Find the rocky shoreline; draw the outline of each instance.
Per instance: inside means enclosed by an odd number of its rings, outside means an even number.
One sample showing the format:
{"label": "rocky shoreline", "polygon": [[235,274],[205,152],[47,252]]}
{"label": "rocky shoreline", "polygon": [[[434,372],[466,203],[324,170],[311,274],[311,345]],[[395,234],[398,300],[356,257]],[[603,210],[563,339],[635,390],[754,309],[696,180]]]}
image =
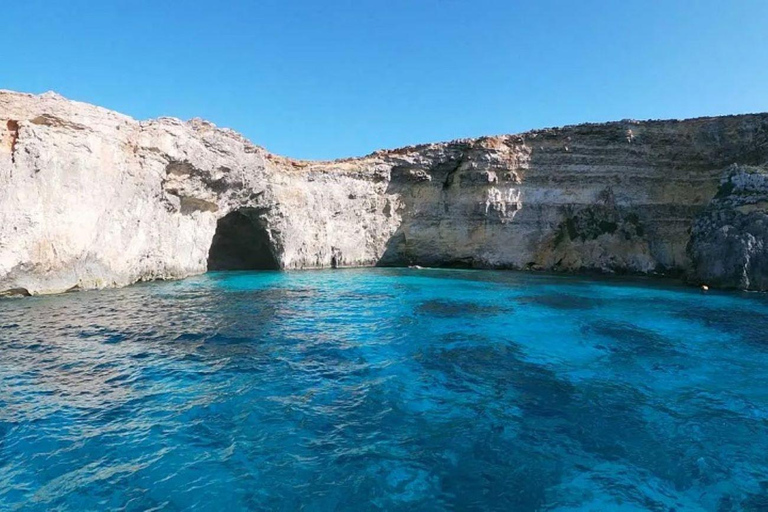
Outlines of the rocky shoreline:
{"label": "rocky shoreline", "polygon": [[768,171],[768,113],[669,121],[626,121],[572,126],[379,151],[365,157],[323,162],[301,161],[274,155],[236,133],[201,120],[185,122],[170,118],[142,121],[50,93],[33,95],[0,90],[0,293],[26,295],[120,286],[146,280],[180,278],[214,269],[274,268],[289,269],[384,265],[452,266],[586,272],[592,271],[683,276],[691,283],[750,290],[768,290]]}

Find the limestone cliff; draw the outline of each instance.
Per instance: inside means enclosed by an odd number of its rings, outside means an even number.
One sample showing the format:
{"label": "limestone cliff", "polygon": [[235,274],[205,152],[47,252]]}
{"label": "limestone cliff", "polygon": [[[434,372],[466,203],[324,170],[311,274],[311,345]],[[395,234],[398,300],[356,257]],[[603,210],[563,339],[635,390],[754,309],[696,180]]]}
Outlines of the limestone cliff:
{"label": "limestone cliff", "polygon": [[[410,264],[580,271],[585,270],[674,274],[690,273],[693,279],[706,281],[715,276],[700,261],[713,255],[691,243],[691,229],[721,188],[720,179],[731,164],[760,165],[768,161],[768,113],[677,121],[621,122],[584,125],[383,151],[361,158],[324,162],[299,161],[273,155],[233,132],[200,120],[185,122],[167,118],[141,122],[104,109],[67,100],[51,93],[38,96],[2,91],[0,101],[0,291],[27,294],[124,285],[141,280],[175,278],[222,268],[305,268]],[[764,267],[757,267],[751,279],[739,286],[765,289]]]}
{"label": "limestone cliff", "polygon": [[719,190],[705,210],[695,219],[690,245],[693,263],[689,278],[695,281],[705,281],[720,287],[747,289],[768,290],[768,172],[765,168],[745,167],[734,165],[728,171],[721,181]]}

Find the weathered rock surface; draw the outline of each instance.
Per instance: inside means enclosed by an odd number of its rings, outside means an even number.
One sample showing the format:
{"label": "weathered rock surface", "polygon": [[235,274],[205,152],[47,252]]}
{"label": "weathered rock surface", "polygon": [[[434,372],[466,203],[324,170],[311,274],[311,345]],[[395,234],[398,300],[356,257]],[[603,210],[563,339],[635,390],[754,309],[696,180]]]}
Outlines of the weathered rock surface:
{"label": "weathered rock surface", "polygon": [[704,212],[695,219],[690,247],[693,263],[689,279],[728,288],[768,290],[768,170],[764,167],[744,167],[733,165],[726,173],[721,182],[719,190]]}
{"label": "weathered rock surface", "polygon": [[[456,265],[486,268],[581,270],[674,274],[691,273],[696,279],[729,286],[733,283],[715,266],[703,264],[721,247],[701,227],[692,243],[691,230],[711,208],[728,210],[730,203],[708,205],[718,192],[723,171],[733,164],[758,166],[768,161],[768,113],[687,120],[592,124],[381,151],[362,158],[323,162],[299,161],[273,155],[235,133],[200,120],[185,122],[168,118],[140,122],[105,109],[68,100],[51,93],[38,96],[1,91],[0,106],[0,292],[31,294],[124,285],[143,280],[176,278],[221,268],[311,268],[374,265]],[[755,263],[737,286],[756,289],[768,288],[765,266]],[[764,234],[739,221],[729,231],[734,237],[753,236],[749,251],[762,251]]]}
{"label": "weathered rock surface", "polygon": [[264,239],[280,269],[329,266],[334,255],[348,264],[374,264],[399,222],[396,205],[390,203],[385,178],[376,178],[366,170],[342,163],[318,167],[274,156],[229,130],[221,130],[201,120],[185,122],[167,118],[142,122],[93,106],[71,102],[51,93],[37,96],[4,92],[0,93],[0,273],[0,289],[32,294],[125,285],[142,280],[176,278],[206,271],[217,220],[236,210],[253,221],[252,234]]}

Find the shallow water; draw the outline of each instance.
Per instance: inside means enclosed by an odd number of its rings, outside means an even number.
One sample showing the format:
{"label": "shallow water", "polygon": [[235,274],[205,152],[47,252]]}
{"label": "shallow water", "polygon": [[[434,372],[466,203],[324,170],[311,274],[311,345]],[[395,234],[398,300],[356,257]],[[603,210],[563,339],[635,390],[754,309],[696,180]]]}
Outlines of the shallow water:
{"label": "shallow water", "polygon": [[365,269],[336,271],[216,273],[177,282],[143,284],[124,289],[0,301],[0,509],[36,510],[378,510],[614,510],[691,511],[768,510],[768,297],[760,294],[710,293],[649,280],[605,280],[506,272]]}

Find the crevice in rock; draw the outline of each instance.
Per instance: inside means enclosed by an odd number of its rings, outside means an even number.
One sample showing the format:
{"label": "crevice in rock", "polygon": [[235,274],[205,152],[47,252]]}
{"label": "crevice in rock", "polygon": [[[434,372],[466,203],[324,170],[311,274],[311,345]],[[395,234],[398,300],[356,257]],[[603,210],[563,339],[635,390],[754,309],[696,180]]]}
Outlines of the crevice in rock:
{"label": "crevice in rock", "polygon": [[216,203],[193,197],[180,196],[180,212],[186,216],[198,211],[207,212],[214,212],[218,211],[218,206]]}
{"label": "crevice in rock", "polygon": [[11,157],[12,163],[15,163],[15,159],[16,147],[19,135],[19,123],[14,120],[8,120],[6,124],[7,129],[10,133],[10,145]]}
{"label": "crevice in rock", "polygon": [[41,115],[29,120],[30,123],[35,125],[46,126],[57,128],[65,128],[77,130],[90,130],[87,126],[64,119],[58,117],[50,114],[43,114]]}
{"label": "crevice in rock", "polygon": [[340,249],[336,247],[332,247],[331,250],[332,252],[330,266],[331,264],[331,268],[336,269],[343,265],[343,258],[342,253]]}
{"label": "crevice in rock", "polygon": [[442,188],[444,191],[451,187],[454,183],[455,177],[464,162],[463,154],[455,163],[452,162],[450,163],[451,167],[446,174],[445,178],[442,185]]}
{"label": "crevice in rock", "polygon": [[216,229],[208,256],[208,270],[278,270],[280,267],[269,232],[261,215],[264,211],[254,208],[242,208],[232,212],[218,220]]}

